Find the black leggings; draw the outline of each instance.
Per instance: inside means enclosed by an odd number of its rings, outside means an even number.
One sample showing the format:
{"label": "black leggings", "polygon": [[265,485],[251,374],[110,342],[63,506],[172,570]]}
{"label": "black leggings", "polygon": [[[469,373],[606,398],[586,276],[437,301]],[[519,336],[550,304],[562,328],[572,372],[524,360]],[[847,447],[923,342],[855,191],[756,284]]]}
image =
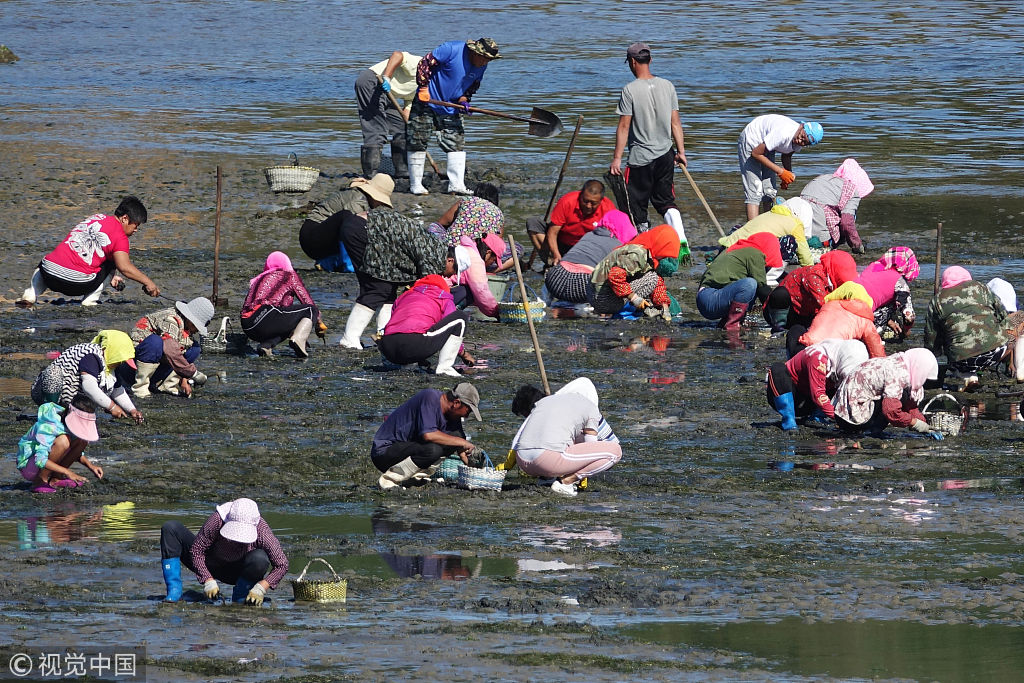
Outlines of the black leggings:
{"label": "black leggings", "polygon": [[379,471],[385,472],[391,467],[410,457],[416,465],[422,469],[430,467],[449,455],[456,452],[459,448],[452,446],[442,446],[435,443],[415,441],[413,442],[393,442],[384,452],[371,452],[371,461]]}
{"label": "black leggings", "polygon": [[86,296],[97,290],[114,270],[114,264],[112,259],[108,259],[101,266],[99,271],[90,280],[83,282],[65,280],[49,273],[42,268],[42,262],[39,266],[42,277],[48,289],[68,296]]}
{"label": "black leggings", "polygon": [[[206,555],[207,569],[216,580],[234,586],[240,578],[254,584],[263,579],[271,566],[270,558],[262,548],[249,551],[241,560],[225,563],[218,563],[216,558]],[[162,560],[176,557],[192,572],[197,573],[191,557],[191,548],[196,536],[179,521],[169,521],[162,526],[160,541]]]}
{"label": "black leggings", "polygon": [[387,360],[400,365],[404,365],[423,361],[439,352],[451,336],[464,337],[468,315],[464,312],[456,312],[447,316],[433,326],[426,333],[396,333],[383,336],[378,343],[378,348]]}
{"label": "black leggings", "polygon": [[279,307],[268,305],[263,305],[256,309],[250,317],[241,319],[241,325],[244,332],[250,339],[272,346],[289,337],[302,319],[309,318],[314,324],[319,317],[317,306],[311,304],[295,303],[289,306]]}
{"label": "black leggings", "polygon": [[807,327],[801,324],[794,324],[789,327],[786,337],[787,357],[791,359],[798,353],[806,347],[799,342],[799,338],[807,331]]}

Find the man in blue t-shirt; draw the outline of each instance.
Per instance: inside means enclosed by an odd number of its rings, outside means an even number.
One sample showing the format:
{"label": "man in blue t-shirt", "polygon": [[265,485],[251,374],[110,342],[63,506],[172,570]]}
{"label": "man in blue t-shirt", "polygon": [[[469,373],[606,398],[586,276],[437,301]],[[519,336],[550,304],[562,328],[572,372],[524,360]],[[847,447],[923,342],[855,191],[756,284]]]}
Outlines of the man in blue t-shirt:
{"label": "man in blue t-shirt", "polygon": [[[440,148],[447,153],[447,174],[449,181],[449,193],[471,195],[464,182],[465,165],[463,111],[468,114],[468,102],[477,90],[489,62],[501,56],[496,42],[489,37],[473,41],[450,41],[443,43],[420,60],[416,78],[418,93],[412,104],[407,130],[407,140],[410,192],[415,195],[429,194],[422,184],[428,142],[436,130]],[[428,103],[431,100],[460,104],[460,109]]]}
{"label": "man in blue t-shirt", "polygon": [[473,385],[463,381],[452,390],[442,391],[434,389],[421,390],[391,413],[374,435],[371,451],[371,459],[375,467],[383,473],[377,483],[385,490],[396,487],[413,478],[428,478],[443,458],[457,452],[462,460],[468,464],[468,455],[476,447],[465,438],[462,422],[471,412],[477,420],[481,420],[479,409],[479,393]]}

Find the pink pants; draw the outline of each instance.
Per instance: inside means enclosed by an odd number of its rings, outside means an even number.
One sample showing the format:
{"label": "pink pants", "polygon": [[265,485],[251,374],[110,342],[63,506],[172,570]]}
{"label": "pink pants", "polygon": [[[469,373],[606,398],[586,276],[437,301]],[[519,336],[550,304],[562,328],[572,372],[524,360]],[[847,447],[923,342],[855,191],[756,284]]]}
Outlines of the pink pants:
{"label": "pink pants", "polygon": [[621,460],[621,447],[618,442],[596,441],[571,445],[562,452],[543,450],[537,458],[528,461],[517,457],[517,463],[523,472],[532,476],[549,477],[562,477],[575,474],[577,481],[606,470]]}

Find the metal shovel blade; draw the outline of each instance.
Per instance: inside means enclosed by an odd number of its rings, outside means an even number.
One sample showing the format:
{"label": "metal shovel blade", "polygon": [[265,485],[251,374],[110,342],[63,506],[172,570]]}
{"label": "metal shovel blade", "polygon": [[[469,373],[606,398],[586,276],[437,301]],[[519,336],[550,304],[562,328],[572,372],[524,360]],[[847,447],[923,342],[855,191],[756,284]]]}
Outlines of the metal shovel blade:
{"label": "metal shovel blade", "polygon": [[563,128],[560,118],[555,114],[549,111],[537,107],[533,107],[531,115],[528,130],[528,134],[546,138],[554,136],[561,132]]}

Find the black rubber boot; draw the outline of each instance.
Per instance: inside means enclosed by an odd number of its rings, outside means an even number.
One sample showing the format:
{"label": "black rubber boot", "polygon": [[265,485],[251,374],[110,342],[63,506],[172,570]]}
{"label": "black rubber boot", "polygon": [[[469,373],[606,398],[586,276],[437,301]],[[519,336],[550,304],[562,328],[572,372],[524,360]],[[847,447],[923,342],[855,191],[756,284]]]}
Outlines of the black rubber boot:
{"label": "black rubber boot", "polygon": [[406,152],[406,138],[404,133],[393,137],[391,144],[391,152],[394,169],[393,179],[407,179],[409,175]]}
{"label": "black rubber boot", "polygon": [[371,179],[377,172],[380,166],[382,151],[380,146],[361,146],[360,153],[361,169],[364,178]]}

